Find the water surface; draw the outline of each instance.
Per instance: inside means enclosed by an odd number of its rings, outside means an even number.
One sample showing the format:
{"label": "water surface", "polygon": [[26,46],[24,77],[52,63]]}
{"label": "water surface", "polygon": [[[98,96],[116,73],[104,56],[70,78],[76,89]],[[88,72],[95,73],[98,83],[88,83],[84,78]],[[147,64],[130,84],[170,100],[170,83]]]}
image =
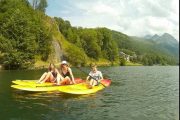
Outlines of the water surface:
{"label": "water surface", "polygon": [[[104,76],[112,79],[112,83],[110,87],[106,88],[105,89],[94,94],[86,95],[73,95],[61,93],[57,91],[53,92],[32,92],[22,91],[11,88],[11,81],[15,79],[38,79],[45,70],[25,70],[27,71],[19,70],[13,70],[9,71],[1,70],[0,73],[0,119],[5,120],[73,120],[178,120],[179,118],[179,67],[172,66],[164,67],[155,66],[149,67],[144,67],[100,67],[99,69],[103,72]],[[73,68],[74,75],[77,77],[85,78],[86,74],[79,70],[75,68]],[[80,69],[88,73],[90,68],[82,68]]]}

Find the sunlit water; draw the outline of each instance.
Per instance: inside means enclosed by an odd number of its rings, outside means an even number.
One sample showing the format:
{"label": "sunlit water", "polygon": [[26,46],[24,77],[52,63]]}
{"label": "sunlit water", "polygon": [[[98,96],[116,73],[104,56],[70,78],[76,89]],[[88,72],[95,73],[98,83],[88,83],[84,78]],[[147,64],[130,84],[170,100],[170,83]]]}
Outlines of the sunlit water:
{"label": "sunlit water", "polygon": [[[110,87],[104,89],[94,94],[86,95],[73,95],[61,93],[57,91],[53,92],[32,92],[22,91],[11,88],[11,81],[15,79],[38,79],[45,70],[41,70],[17,71],[0,71],[0,120],[179,120],[179,67],[164,67],[154,66],[152,67],[104,67],[98,68],[103,72],[104,76],[112,79],[112,83]],[[81,71],[75,68],[73,68],[74,75],[77,77],[85,78],[86,74],[82,71],[89,72],[89,68],[81,68]]]}

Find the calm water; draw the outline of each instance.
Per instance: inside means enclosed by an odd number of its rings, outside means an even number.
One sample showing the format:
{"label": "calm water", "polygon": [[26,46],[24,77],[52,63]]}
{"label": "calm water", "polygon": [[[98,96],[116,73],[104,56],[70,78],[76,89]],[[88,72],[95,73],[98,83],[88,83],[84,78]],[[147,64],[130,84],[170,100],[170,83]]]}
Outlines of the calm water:
{"label": "calm water", "polygon": [[[110,87],[91,95],[73,95],[65,94],[58,92],[28,92],[16,90],[10,87],[12,83],[10,82],[15,79],[38,79],[45,70],[29,71],[0,71],[0,120],[178,120],[179,118],[179,67],[160,67],[155,66],[151,67],[104,67],[99,68],[104,74],[112,79],[112,83]],[[73,71],[76,77],[80,77],[85,78],[86,75],[79,70],[74,68]],[[84,71],[88,72],[88,68],[83,68]]]}

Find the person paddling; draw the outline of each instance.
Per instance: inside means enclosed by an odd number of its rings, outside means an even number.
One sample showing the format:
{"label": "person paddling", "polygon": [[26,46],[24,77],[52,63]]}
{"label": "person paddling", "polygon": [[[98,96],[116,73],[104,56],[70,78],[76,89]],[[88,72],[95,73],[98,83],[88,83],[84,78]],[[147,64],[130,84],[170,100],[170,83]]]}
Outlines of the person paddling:
{"label": "person paddling", "polygon": [[62,61],[60,65],[60,74],[62,77],[61,78],[57,80],[57,85],[63,85],[72,84],[76,84],[75,79],[74,81],[74,77],[72,71],[67,62],[68,61]]}
{"label": "person paddling", "polygon": [[49,67],[48,68],[48,72],[45,72],[40,78],[37,82],[38,83],[51,82],[55,82],[59,73],[60,72],[56,69],[54,64],[50,63]]}
{"label": "person paddling", "polygon": [[103,76],[101,72],[102,71],[98,71],[97,66],[98,65],[93,64],[92,63],[91,68],[92,69],[86,79],[86,81],[90,81],[89,82],[88,88],[91,88],[95,86],[99,85],[99,84],[103,78]]}

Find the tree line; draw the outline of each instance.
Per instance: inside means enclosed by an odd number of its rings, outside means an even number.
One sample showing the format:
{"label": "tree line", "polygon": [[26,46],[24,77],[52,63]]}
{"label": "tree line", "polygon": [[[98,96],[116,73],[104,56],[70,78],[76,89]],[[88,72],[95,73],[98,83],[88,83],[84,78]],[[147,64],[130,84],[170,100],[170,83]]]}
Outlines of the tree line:
{"label": "tree line", "polygon": [[[136,39],[133,38],[122,33],[116,31],[112,31],[112,36],[114,41],[115,40],[118,46],[119,50],[127,54],[133,56],[134,54],[137,56],[131,59],[129,59],[133,62],[140,63],[144,65],[177,65],[179,61],[177,61],[177,57],[171,54],[170,54],[165,50],[156,45],[154,42],[150,41],[139,40],[140,38],[136,40]],[[124,63],[123,65],[125,65],[125,62],[123,58],[120,56],[121,61]],[[121,62],[120,63],[121,65]]]}
{"label": "tree line", "polygon": [[55,17],[56,22],[57,21],[59,28],[60,31],[69,42],[72,43],[84,51],[87,55],[87,56],[96,60],[99,60],[99,58],[103,58],[107,59],[112,62],[117,60],[118,58],[118,48],[115,42],[115,41],[112,40],[112,35],[110,30],[106,28],[96,28],[96,29],[77,27],[72,27],[69,21],[65,20],[64,20],[61,18],[59,18]]}
{"label": "tree line", "polygon": [[0,64],[4,64],[3,65],[6,69],[10,69],[27,68],[34,64],[35,60],[35,55],[40,55],[42,60],[47,60],[49,54],[51,50],[50,46],[51,42],[50,35],[49,37],[48,31],[44,25],[40,17],[39,16],[43,13],[32,10],[32,7],[27,0],[1,0],[0,3]]}
{"label": "tree line", "polygon": [[[40,59],[46,62],[53,49],[52,44],[52,37],[54,33],[50,31],[50,28],[43,22],[48,20],[46,17],[45,12],[47,5],[47,0],[32,0],[31,5],[28,0],[0,0],[0,64],[4,66],[7,69],[29,68],[29,67],[34,65],[37,55]],[[84,65],[89,60],[94,60],[98,61],[102,58],[107,60],[113,63],[114,62],[125,65],[121,63],[126,61],[118,54],[122,51],[127,54],[132,55],[136,54],[137,57],[131,59],[132,62],[136,62],[141,63],[144,65],[152,65],[157,64],[166,65],[168,64],[173,65],[178,63],[172,56],[165,53],[154,47],[154,44],[140,41],[134,40],[130,37],[122,33],[105,28],[89,28],[75,27],[71,26],[70,22],[61,18],[55,17],[55,20],[58,26],[60,34],[64,36],[66,42],[70,43],[71,46],[65,49],[64,54],[67,53],[69,54],[64,56],[73,64],[83,63]],[[65,46],[65,42],[61,44]]]}

